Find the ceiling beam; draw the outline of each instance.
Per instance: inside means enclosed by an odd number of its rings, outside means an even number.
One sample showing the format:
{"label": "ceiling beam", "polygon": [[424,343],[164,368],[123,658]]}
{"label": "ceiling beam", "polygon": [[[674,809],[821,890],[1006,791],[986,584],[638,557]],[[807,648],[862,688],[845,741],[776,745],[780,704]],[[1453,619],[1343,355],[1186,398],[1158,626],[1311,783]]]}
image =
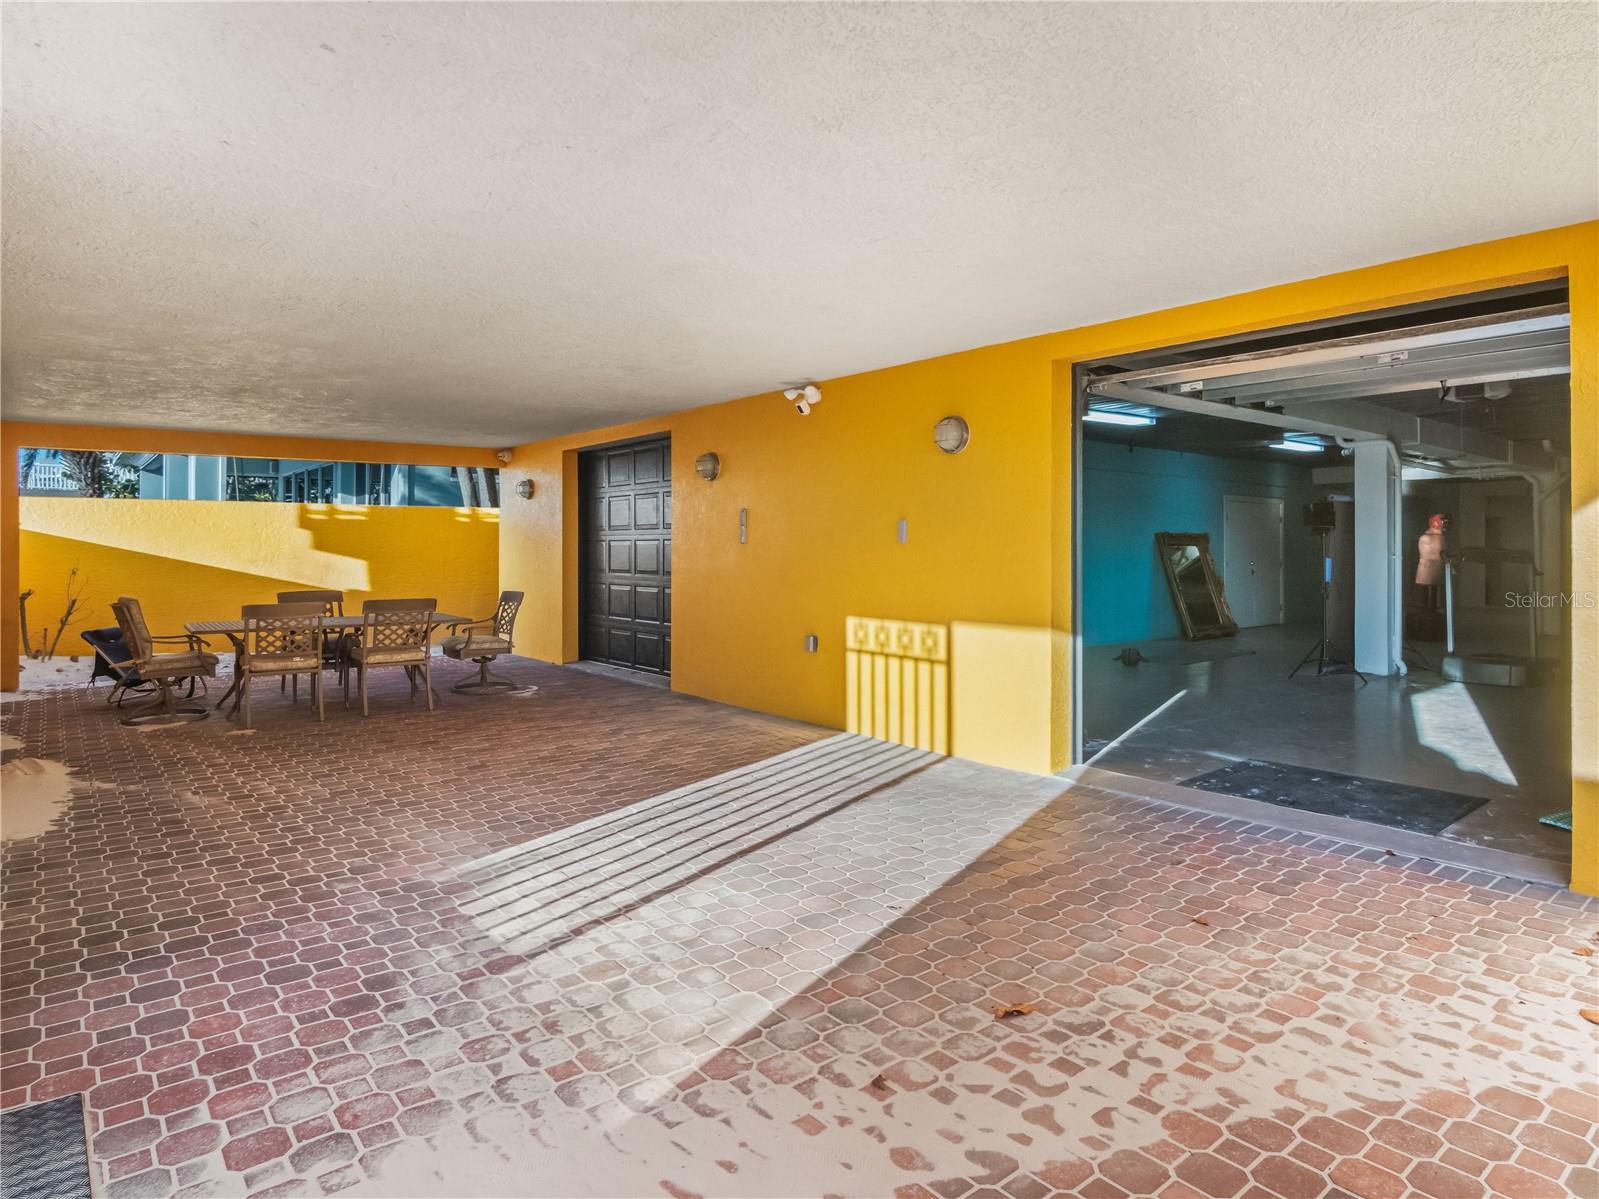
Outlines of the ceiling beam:
{"label": "ceiling beam", "polygon": [[1384,433],[1366,431],[1345,425],[1300,418],[1269,410],[1235,406],[1189,396],[1148,390],[1109,380],[1100,380],[1089,383],[1087,390],[1093,395],[1134,404],[1254,424],[1277,429],[1351,440],[1385,440]]}
{"label": "ceiling beam", "polygon": [[1503,464],[1530,471],[1555,471],[1561,467],[1556,455],[1537,446],[1511,440],[1445,420],[1402,413],[1375,404],[1353,400],[1332,400],[1296,406],[1294,411],[1323,422],[1352,425],[1383,435],[1401,450],[1445,461],[1470,459],[1491,465]]}
{"label": "ceiling beam", "polygon": [[1096,380],[1086,387],[1090,395],[1156,408],[1254,424],[1290,432],[1324,436],[1346,441],[1388,440],[1403,452],[1449,461],[1471,460],[1469,464],[1506,465],[1529,471],[1559,470],[1559,461],[1549,452],[1434,419],[1407,415],[1371,404],[1354,401],[1334,401],[1298,407],[1293,414],[1265,409],[1236,406],[1195,397],[1148,390],[1111,380]]}
{"label": "ceiling beam", "polygon": [[1244,402],[1262,400],[1282,406],[1316,400],[1440,391],[1445,382],[1452,387],[1570,375],[1570,358],[1562,346],[1557,354],[1544,349],[1488,355],[1467,360],[1449,369],[1427,369],[1432,363],[1413,364],[1404,371],[1338,371],[1291,380],[1257,382],[1251,379],[1234,385],[1224,382],[1204,388],[1206,398]]}
{"label": "ceiling beam", "polygon": [[1358,364],[1363,359],[1372,358],[1371,366],[1387,365],[1375,361],[1376,356],[1508,338],[1524,343],[1557,344],[1569,336],[1570,316],[1565,303],[1506,313],[1472,317],[1404,330],[1362,334],[1314,343],[1226,356],[1134,371],[1120,377],[1123,382],[1150,389],[1248,375],[1251,382],[1297,377],[1323,371],[1336,364]]}

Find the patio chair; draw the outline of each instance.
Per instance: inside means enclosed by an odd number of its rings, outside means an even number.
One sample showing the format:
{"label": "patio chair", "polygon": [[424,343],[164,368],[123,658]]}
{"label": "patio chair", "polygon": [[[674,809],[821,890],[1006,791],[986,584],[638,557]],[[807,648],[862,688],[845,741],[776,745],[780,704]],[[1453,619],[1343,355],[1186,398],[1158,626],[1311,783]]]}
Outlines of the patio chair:
{"label": "patio chair", "polygon": [[[193,679],[215,677],[218,657],[204,649],[208,643],[196,634],[156,637],[150,633],[138,599],[122,596],[112,604],[127,655],[126,660],[110,664],[115,670],[136,672],[140,681],[154,686],[157,693],[150,701],[121,718],[122,724],[131,726],[186,723],[205,719],[209,712],[202,706],[178,707],[174,701],[174,688],[179,681],[186,679]],[[158,645],[181,643],[185,648],[180,651],[157,652]]]}
{"label": "patio chair", "polygon": [[474,661],[480,669],[477,679],[464,681],[451,688],[453,692],[483,694],[491,691],[520,689],[520,685],[508,679],[491,674],[488,666],[501,655],[510,655],[513,651],[512,635],[516,618],[524,597],[521,591],[506,591],[501,593],[494,615],[476,621],[451,624],[451,634],[440,642],[441,653],[458,661]]}
{"label": "patio chair", "polygon": [[427,709],[434,710],[434,694],[431,682],[431,640],[437,603],[435,599],[400,599],[396,600],[368,600],[363,605],[363,622],[357,637],[350,645],[344,679],[345,703],[349,702],[349,665],[356,669],[363,717],[369,715],[368,675],[371,669],[381,667],[402,667],[410,683],[410,696],[414,701],[419,681],[425,686]]}
{"label": "patio chair", "polygon": [[[344,616],[344,594],[342,590],[332,589],[309,589],[305,590],[279,591],[276,598],[278,603],[317,603],[322,605],[324,617]],[[342,672],[347,639],[343,632],[335,630],[327,633],[323,643],[323,668]],[[280,677],[280,692],[292,681],[296,700],[298,675]]]}
{"label": "patio chair", "polygon": [[[402,611],[437,611],[437,599],[417,597],[396,599],[369,599],[362,602],[362,614]],[[353,663],[348,651],[361,640],[361,631],[357,629],[346,633],[345,657],[340,672],[341,681],[348,691],[348,674]],[[413,672],[408,670],[408,676]]]}
{"label": "patio chair", "polygon": [[240,613],[244,629],[236,668],[244,728],[251,728],[251,684],[257,676],[288,676],[309,675],[318,721],[325,719],[322,677],[325,608],[318,602],[251,605],[243,606]]}

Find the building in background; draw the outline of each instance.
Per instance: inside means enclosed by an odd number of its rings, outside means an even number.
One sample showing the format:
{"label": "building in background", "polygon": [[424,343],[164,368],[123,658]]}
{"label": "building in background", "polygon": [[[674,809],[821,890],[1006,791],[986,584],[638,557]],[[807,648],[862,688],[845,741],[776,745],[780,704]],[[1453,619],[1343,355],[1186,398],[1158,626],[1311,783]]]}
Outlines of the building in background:
{"label": "building in background", "polygon": [[[253,458],[231,456],[143,453],[88,455],[45,449],[29,449],[19,456],[19,484],[22,494],[104,496],[149,499],[181,499],[493,508],[499,507],[499,471],[485,468]],[[85,465],[77,460],[90,457],[101,461]],[[90,473],[96,477],[89,486],[81,481]]]}

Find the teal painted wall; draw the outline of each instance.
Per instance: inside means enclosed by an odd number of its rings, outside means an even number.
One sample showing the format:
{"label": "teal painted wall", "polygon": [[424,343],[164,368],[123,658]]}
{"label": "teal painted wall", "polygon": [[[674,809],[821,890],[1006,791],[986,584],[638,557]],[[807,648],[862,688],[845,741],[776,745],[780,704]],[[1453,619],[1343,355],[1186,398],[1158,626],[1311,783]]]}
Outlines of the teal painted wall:
{"label": "teal painted wall", "polygon": [[1222,569],[1224,496],[1230,495],[1281,498],[1284,502],[1284,598],[1285,624],[1314,624],[1319,618],[1318,541],[1302,527],[1300,505],[1325,496],[1326,489],[1312,486],[1310,467],[1294,463],[1230,459],[1087,440],[1083,441],[1082,582],[1084,644],[1126,643],[1181,635],[1175,613],[1154,549],[1155,532],[1208,532],[1218,570]]}

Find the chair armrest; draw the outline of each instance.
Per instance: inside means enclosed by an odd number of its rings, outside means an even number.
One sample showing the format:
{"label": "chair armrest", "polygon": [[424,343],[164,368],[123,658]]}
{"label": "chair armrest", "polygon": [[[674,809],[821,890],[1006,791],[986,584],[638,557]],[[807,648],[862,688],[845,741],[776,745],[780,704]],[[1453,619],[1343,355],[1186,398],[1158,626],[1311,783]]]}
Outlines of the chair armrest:
{"label": "chair armrest", "polygon": [[181,635],[157,636],[151,636],[151,642],[185,642],[192,649],[198,649],[209,645],[205,638],[197,634],[187,633]]}
{"label": "chair armrest", "polygon": [[481,626],[492,626],[494,621],[494,617],[489,617],[475,620],[452,622],[448,627],[454,632],[464,629]]}

